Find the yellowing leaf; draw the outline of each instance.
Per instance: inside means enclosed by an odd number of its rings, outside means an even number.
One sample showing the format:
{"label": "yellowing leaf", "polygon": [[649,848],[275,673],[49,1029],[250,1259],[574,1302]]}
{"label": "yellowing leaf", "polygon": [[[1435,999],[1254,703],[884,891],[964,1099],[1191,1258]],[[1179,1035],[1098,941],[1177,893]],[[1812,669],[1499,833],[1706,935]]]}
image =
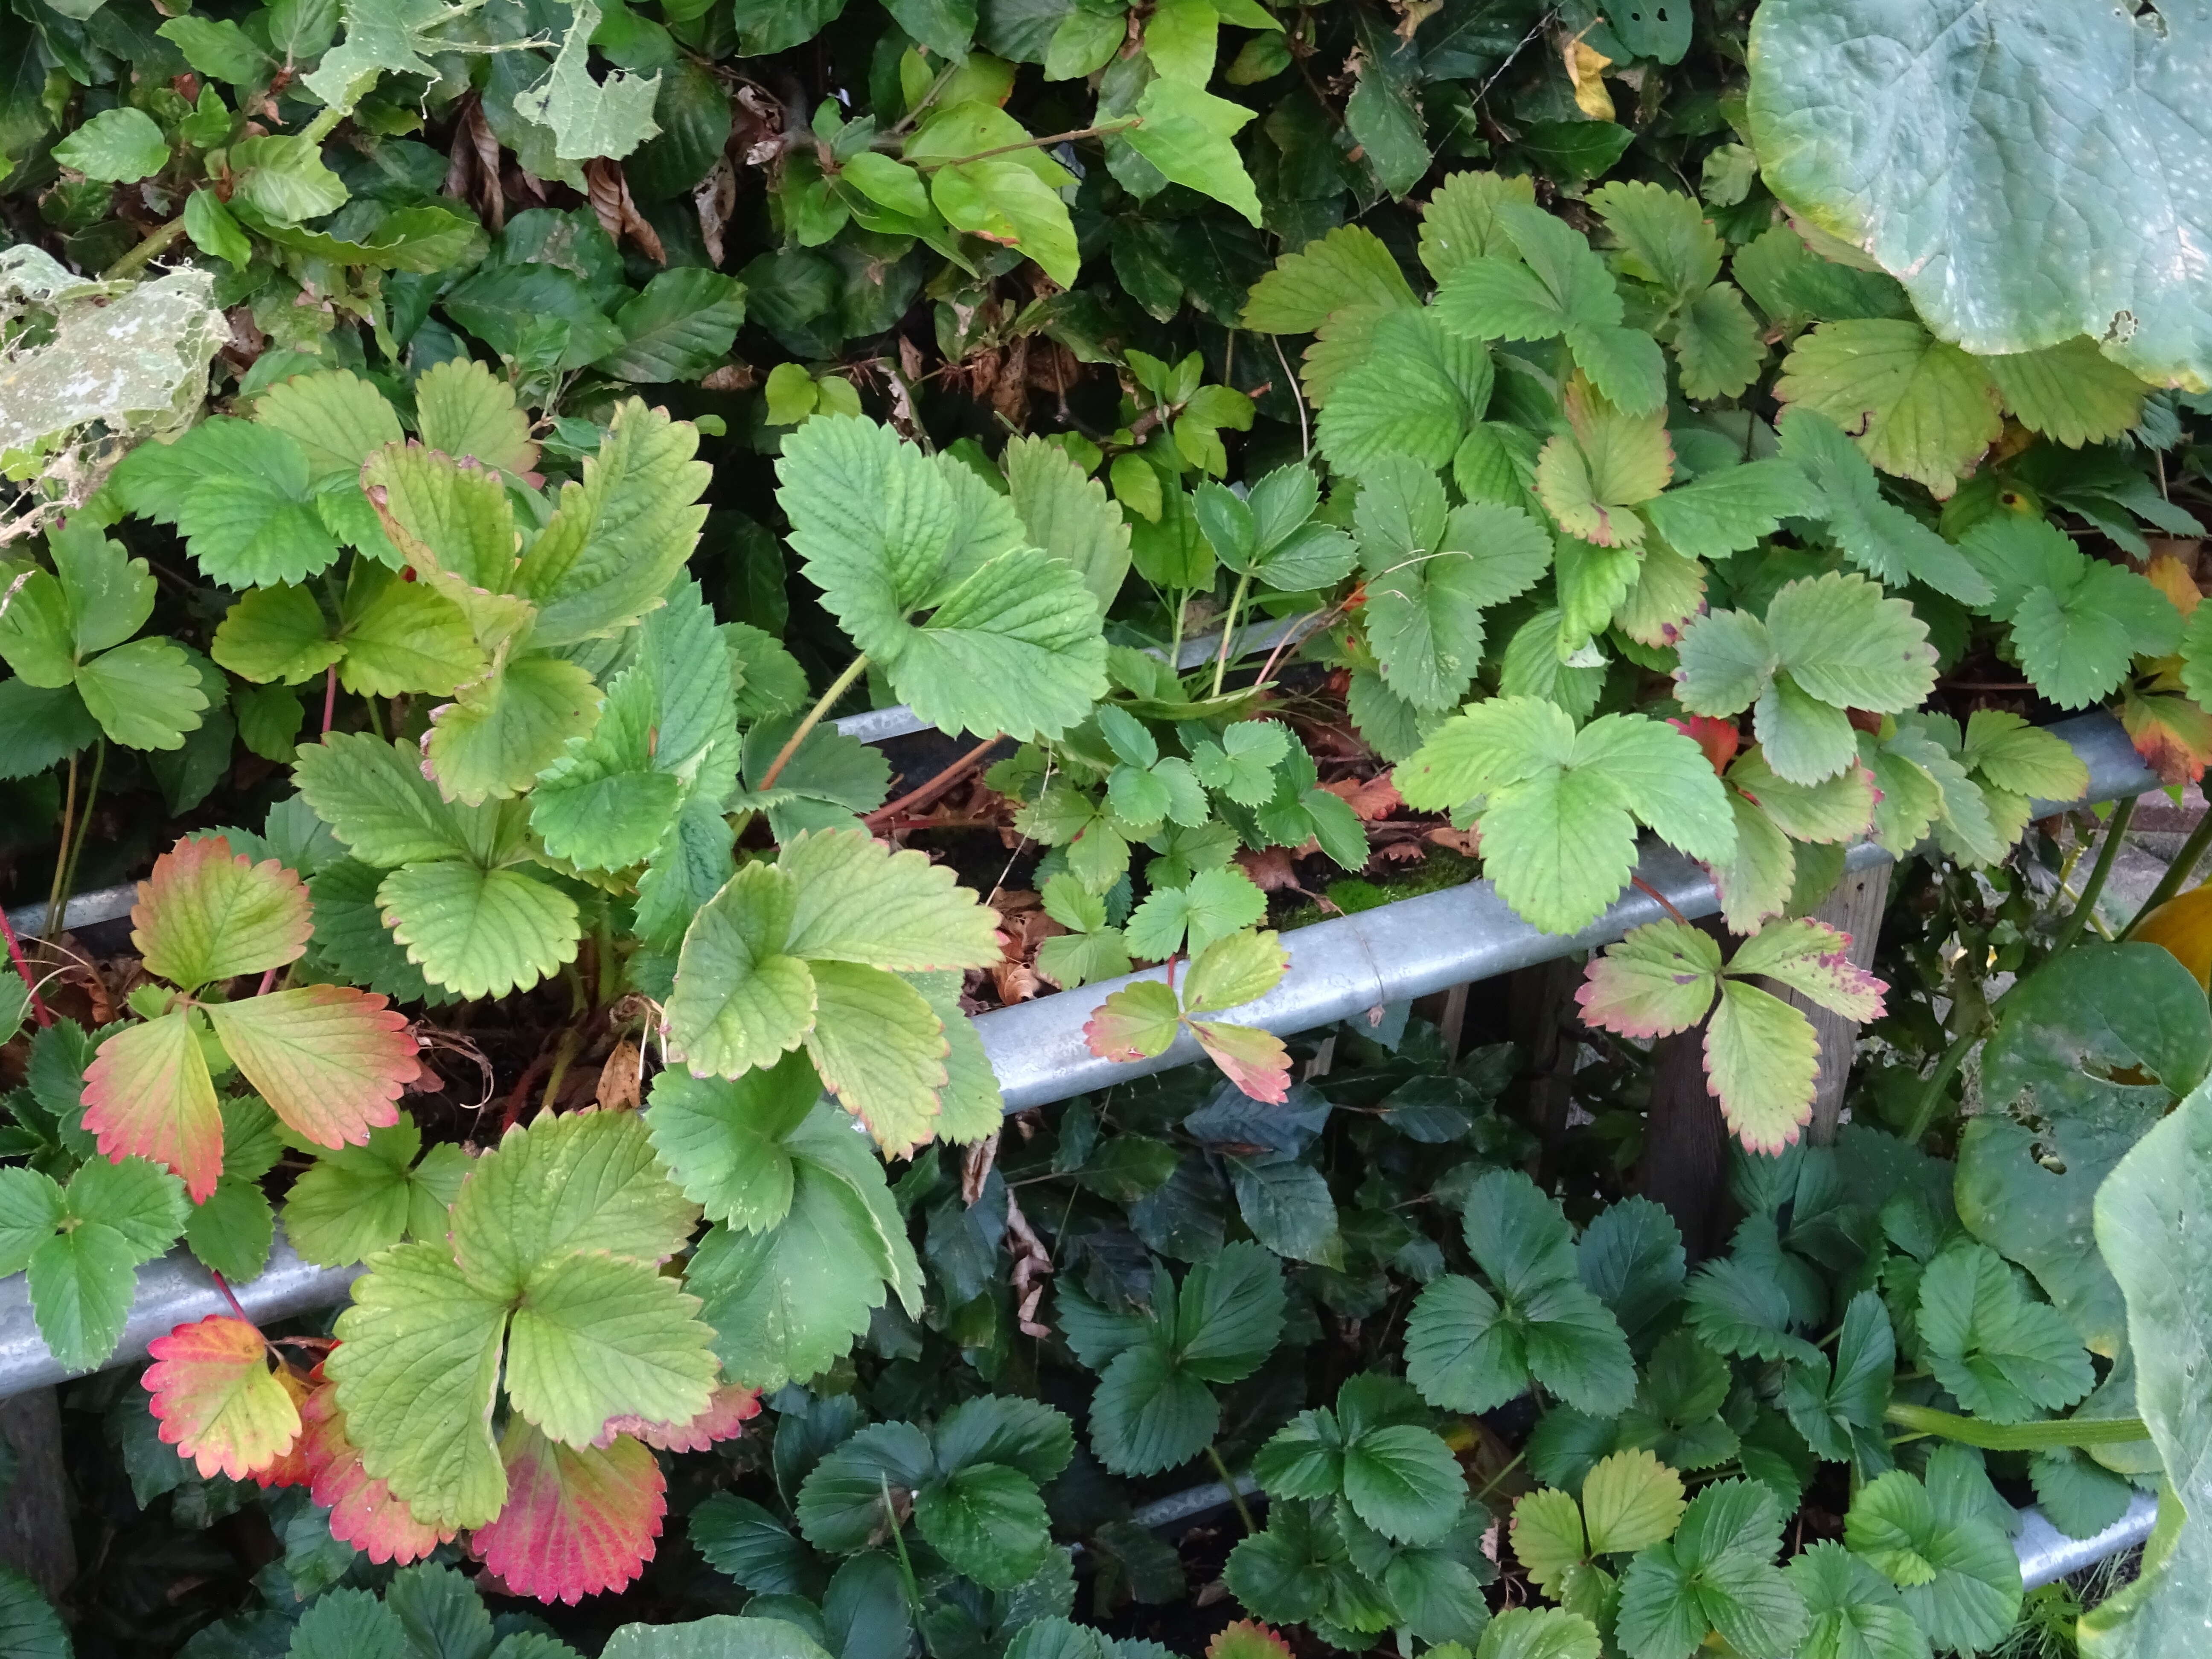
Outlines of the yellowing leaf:
{"label": "yellowing leaf", "polygon": [[220,1176],[222,1159],[222,1123],[212,1082],[190,1011],[179,1009],[106,1038],[85,1074],[83,1126],[96,1137],[101,1155],[115,1160],[134,1154],[167,1166],[183,1177],[193,1201],[204,1202]]}
{"label": "yellowing leaf", "polygon": [[315,1504],[329,1511],[331,1536],[365,1553],[372,1562],[404,1565],[426,1557],[454,1533],[418,1522],[404,1504],[392,1495],[385,1480],[370,1477],[362,1466],[360,1451],[347,1437],[344,1415],[337,1405],[336,1383],[325,1382],[314,1389],[299,1407],[303,1427],[301,1446],[308,1470],[311,1498]]}
{"label": "yellowing leaf", "polygon": [[2212,883],[2206,884],[2161,903],[2138,924],[2130,936],[2132,941],[2158,945],[2179,959],[2202,984],[2212,984]]}
{"label": "yellowing leaf", "polygon": [[258,864],[233,854],[228,841],[220,836],[181,840],[155,861],[132,913],[133,937],[149,970],[190,992],[205,983],[283,966],[303,955],[313,928],[308,896],[299,876],[273,859]]}
{"label": "yellowing leaf", "polygon": [[387,1007],[385,997],[346,987],[319,984],[204,1007],[228,1056],[280,1117],[308,1139],[326,1146],[365,1144],[370,1129],[396,1123],[399,1093],[420,1075],[416,1042],[404,1016]]}
{"label": "yellowing leaf", "polygon": [[1577,36],[1565,45],[1562,55],[1577,107],[1592,120],[1612,122],[1616,111],[1611,97],[1603,84],[1602,73],[1613,62]]}
{"label": "yellowing leaf", "polygon": [[197,1323],[183,1325],[148,1345],[154,1361],[143,1377],[161,1439],[195,1462],[203,1479],[220,1474],[235,1480],[269,1466],[291,1448],[301,1431],[301,1416],[293,1397],[270,1368],[270,1353],[260,1331],[245,1321],[224,1316],[210,1316]]}

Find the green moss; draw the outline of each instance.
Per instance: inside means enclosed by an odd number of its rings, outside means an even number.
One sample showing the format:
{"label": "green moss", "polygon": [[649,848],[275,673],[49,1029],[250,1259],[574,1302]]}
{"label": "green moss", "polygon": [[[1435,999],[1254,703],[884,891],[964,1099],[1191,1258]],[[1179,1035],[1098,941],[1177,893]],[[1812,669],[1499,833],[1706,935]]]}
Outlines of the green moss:
{"label": "green moss", "polygon": [[1347,876],[1328,884],[1323,890],[1334,912],[1308,898],[1278,914],[1273,925],[1286,933],[1329,918],[1334,914],[1354,914],[1429,892],[1456,887],[1480,877],[1480,860],[1441,848],[1430,847],[1420,864],[1402,867],[1379,881]]}

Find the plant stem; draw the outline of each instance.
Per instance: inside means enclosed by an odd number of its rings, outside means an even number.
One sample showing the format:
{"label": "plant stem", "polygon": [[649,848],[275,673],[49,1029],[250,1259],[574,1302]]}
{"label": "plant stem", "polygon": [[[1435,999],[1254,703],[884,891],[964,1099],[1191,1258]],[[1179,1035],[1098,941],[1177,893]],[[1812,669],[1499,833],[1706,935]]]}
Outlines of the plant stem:
{"label": "plant stem", "polygon": [[869,661],[865,653],[857,656],[844,672],[824,691],[775,757],[756,788],[763,793],[771,787],[803,742],[850,688],[864,674]]}
{"label": "plant stem", "polygon": [[597,978],[597,999],[599,1006],[604,1007],[612,1003],[619,988],[618,959],[615,948],[611,923],[603,914],[596,930]]}
{"label": "plant stem", "polygon": [[79,820],[74,847],[70,850],[62,896],[64,906],[75,892],[79,865],[85,843],[88,838],[90,817],[95,804],[104,770],[106,743],[104,736],[96,739],[95,757]]}
{"label": "plant stem", "polygon": [[1893,1402],[1884,1410],[1885,1421],[1917,1434],[1939,1437],[1986,1450],[2021,1451],[2126,1443],[2148,1439],[2148,1431],[2141,1419],[2069,1419],[2011,1425],[1999,1425],[1904,1402]]}
{"label": "plant stem", "polygon": [[1189,590],[1178,588],[1172,591],[1174,594],[1173,612],[1170,643],[1167,660],[1170,670],[1180,675],[1180,649],[1183,640]]}
{"label": "plant stem", "polygon": [[1058,143],[1114,134],[1142,125],[1141,118],[1132,117],[1127,119],[1030,138],[1019,143],[1002,145],[964,156],[909,161],[908,164],[924,172],[981,161],[1018,151],[1047,148]]}
{"label": "plant stem", "polygon": [[322,734],[326,737],[330,732],[334,720],[335,702],[337,687],[337,665],[333,662],[327,671],[322,722]]}
{"label": "plant stem", "polygon": [[153,259],[166,251],[184,234],[186,228],[182,215],[157,228],[101,273],[103,281],[118,281],[132,276]]}
{"label": "plant stem", "polygon": [[1525,1447],[1492,1475],[1475,1494],[1475,1501],[1480,1502],[1526,1459]]}
{"label": "plant stem", "polygon": [[26,986],[36,1021],[41,1028],[51,1026],[53,1018],[44,1004],[38,989],[38,984],[28,966],[16,935],[3,910],[0,910],[0,935],[4,935],[7,951],[15,969]]}
{"label": "plant stem", "polygon": [[1905,1139],[1906,1145],[1917,1146],[1929,1131],[1946,1088],[1980,1035],[1978,1029],[1971,1028],[1957,1036],[1946,1049],[1935,1073],[1927,1080]]}
{"label": "plant stem", "polygon": [[548,1076],[539,1109],[541,1115],[551,1111],[565,1079],[566,1073],[580,1046],[576,1029],[573,1025],[562,1031]]}
{"label": "plant stem", "polygon": [[1252,575],[1248,572],[1239,576],[1232,592],[1231,601],[1222,633],[1212,684],[1212,695],[1218,698],[1222,692],[1226,667],[1237,629],[1237,617],[1249,591]]}
{"label": "plant stem", "polygon": [[77,755],[73,751],[68,758],[62,822],[42,933],[43,936],[50,939],[58,930],[66,880],[68,859],[75,823],[78,769]]}
{"label": "plant stem", "polygon": [[1003,738],[994,734],[908,793],[864,816],[862,824],[873,831],[905,811],[928,802],[974,769]]}
{"label": "plant stem", "polygon": [[2126,796],[2118,802],[2106,824],[2098,856],[2075,907],[2060,930],[2046,963],[2064,952],[2076,942],[2094,913],[2125,836],[2137,798]]}
{"label": "plant stem", "polygon": [[2140,927],[2148,915],[2172,897],[2187,882],[2212,842],[2212,811],[2207,811],[2137,913],[2117,937],[2117,942],[2124,942]]}
{"label": "plant stem", "polygon": [[1206,1455],[1229,1494],[1230,1500],[1247,1535],[1256,1534],[1259,1529],[1239,1488],[1239,1484],[1214,1445],[1209,1443],[1206,1448]]}

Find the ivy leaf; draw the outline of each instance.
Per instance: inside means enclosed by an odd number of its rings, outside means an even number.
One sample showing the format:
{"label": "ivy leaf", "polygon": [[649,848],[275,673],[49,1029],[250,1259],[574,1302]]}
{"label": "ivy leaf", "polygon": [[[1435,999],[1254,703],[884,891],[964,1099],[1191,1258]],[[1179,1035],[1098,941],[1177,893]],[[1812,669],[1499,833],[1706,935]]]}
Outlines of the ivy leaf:
{"label": "ivy leaf", "polygon": [[1626,884],[1635,858],[1635,821],[1639,819],[1692,856],[1722,862],[1734,851],[1735,824],[1721,784],[1694,742],[1666,725],[1632,715],[1603,715],[1577,733],[1567,713],[1548,702],[1526,696],[1490,699],[1444,722],[1392,775],[1407,804],[1419,810],[1449,810],[1480,802],[1486,872],[1516,909],[1547,932],[1572,933],[1595,919]]}
{"label": "ivy leaf", "polygon": [[352,1304],[336,1322],[339,1344],[325,1362],[349,1440],[359,1448],[363,1473],[385,1482],[418,1523],[441,1528],[481,1527],[495,1516],[507,1499],[507,1478],[489,1426],[502,1353],[507,1304],[473,1285],[455,1262],[450,1248],[442,1242],[398,1244],[371,1259],[369,1273],[355,1282]]}
{"label": "ivy leaf", "polygon": [[1936,340],[1916,321],[1901,319],[1867,319],[1826,322],[1798,337],[1772,390],[1778,402],[1817,411],[1854,436],[1862,453],[1881,471],[1922,483],[1942,501],[2002,432],[1999,393],[1981,364],[1955,346]]}
{"label": "ivy leaf", "polygon": [[1690,1503],[1673,1540],[1650,1546],[1631,1562],[1622,1580],[1617,1636],[1630,1659],[1686,1659],[1716,1632],[1747,1659],[1780,1659],[1796,1655],[1809,1621],[1803,1599],[1772,1561],[1781,1542],[1783,1516],[1774,1496],[1761,1484],[1733,1480],[1709,1485]]}
{"label": "ivy leaf", "polygon": [[301,1431],[296,1399],[270,1366],[270,1351],[258,1329],[242,1319],[210,1315],[197,1323],[183,1325],[148,1345],[154,1363],[142,1378],[162,1443],[177,1446],[180,1456],[193,1459],[204,1479],[220,1474],[236,1480],[265,1468],[289,1449]]}
{"label": "ivy leaf", "polygon": [[1860,1488],[1845,1518],[1845,1542],[1853,1554],[1863,1558],[1901,1589],[1905,1608],[1936,1647],[1974,1652],[1992,1645],[2006,1632],[2017,1613],[2022,1593],[2019,1565],[2005,1534],[1978,1503],[1975,1487],[1988,1485],[1972,1451],[1947,1444],[1930,1455],[1926,1484],[1905,1470],[1892,1471]]}
{"label": "ivy leaf", "polygon": [[603,1448],[567,1446],[553,1441],[518,1419],[509,1423],[500,1446],[508,1496],[498,1516],[473,1533],[471,1547],[514,1593],[574,1605],[587,1595],[622,1591],[653,1557],[665,1511],[665,1480],[659,1464],[643,1443],[623,1434]]}
{"label": "ivy leaf", "polygon": [[1917,1324],[1931,1370],[1968,1411],[1996,1423],[2016,1423],[2073,1405],[2087,1395],[2094,1382],[2088,1354],[2071,1325],[2055,1308],[2025,1297],[2003,1259],[1984,1244],[1960,1242],[1936,1257],[1922,1275]]}

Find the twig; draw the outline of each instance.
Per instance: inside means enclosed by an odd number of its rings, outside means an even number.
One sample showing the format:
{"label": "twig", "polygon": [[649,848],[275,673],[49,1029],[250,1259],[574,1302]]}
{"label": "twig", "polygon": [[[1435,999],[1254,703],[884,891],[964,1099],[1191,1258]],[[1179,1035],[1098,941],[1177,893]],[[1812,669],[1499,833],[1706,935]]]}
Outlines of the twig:
{"label": "twig", "polygon": [[863,825],[872,831],[904,811],[928,802],[974,769],[1003,738],[995,733],[910,793],[863,817]]}
{"label": "twig", "polygon": [[1046,149],[1058,143],[1115,134],[1142,125],[1142,118],[1131,117],[1127,119],[1039,137],[959,157],[910,159],[908,164],[924,172],[966,164],[1023,150]]}
{"label": "twig", "polygon": [[2122,844],[2136,805],[2136,797],[2124,797],[2117,805],[2106,825],[2097,859],[2076,905],[2055,939],[2048,961],[2063,953],[2076,941],[2094,911]]}
{"label": "twig", "polygon": [[73,751],[69,755],[65,779],[64,808],[55,866],[52,878],[43,930],[44,936],[51,937],[58,931],[76,816],[78,763],[77,754]]}
{"label": "twig", "polygon": [[1686,926],[1691,925],[1686,916],[1662,893],[1638,876],[1631,875],[1631,884],[1656,902],[1674,921]]}
{"label": "twig", "polygon": [[1270,337],[1297,405],[1301,437],[1302,459],[1310,459],[1311,444],[1306,404],[1296,375],[1291,370],[1279,337],[1272,334]]}

